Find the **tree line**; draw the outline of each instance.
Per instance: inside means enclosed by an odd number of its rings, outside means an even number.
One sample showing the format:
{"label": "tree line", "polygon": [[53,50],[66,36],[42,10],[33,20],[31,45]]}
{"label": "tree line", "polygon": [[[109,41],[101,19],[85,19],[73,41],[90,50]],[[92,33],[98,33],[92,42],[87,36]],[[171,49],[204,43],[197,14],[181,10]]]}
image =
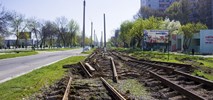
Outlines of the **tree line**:
{"label": "tree line", "polygon": [[[81,45],[82,38],[80,32],[79,24],[74,20],[73,19],[69,20],[65,17],[64,16],[56,18],[56,20],[54,21],[49,21],[39,20],[35,18],[27,18],[22,14],[13,11],[13,12],[5,10],[3,6],[1,4],[0,7],[0,46],[1,48],[5,46],[4,41],[5,37],[14,36],[16,37],[15,47],[20,47],[20,45],[19,40],[24,38],[20,38],[20,34],[26,32],[27,32],[31,33],[36,41],[34,45],[34,47],[40,48],[47,47],[68,47],[77,46]],[[24,37],[25,40],[28,40],[30,37],[25,34]],[[86,45],[89,45],[89,38],[86,38]]]}
{"label": "tree line", "polygon": [[118,47],[133,48],[141,48],[144,40],[143,35],[144,37],[144,30],[168,30],[171,38],[171,34],[183,34],[184,38],[184,43],[183,47],[184,51],[188,50],[191,43],[192,38],[194,34],[199,32],[202,29],[206,29],[208,28],[206,25],[199,22],[197,23],[191,23],[181,24],[180,21],[171,20],[168,18],[162,19],[164,18],[157,17],[151,16],[153,17],[145,18],[139,18],[133,21],[127,20],[123,22],[120,26],[120,33],[118,38],[112,38],[111,41],[111,45]]}
{"label": "tree line", "polygon": [[191,22],[195,23],[199,22],[207,25],[209,29],[210,28],[213,28],[212,20],[212,0],[177,0],[177,1],[170,5],[167,9],[163,11],[164,10],[153,9],[149,7],[141,7],[137,14],[133,17],[135,17],[135,19],[140,18],[148,18],[152,16],[158,17],[162,17],[164,18],[168,17],[169,19],[174,20],[180,21],[181,24],[186,24]]}
{"label": "tree line", "polygon": [[134,21],[127,20],[123,22],[120,26],[120,33],[118,38],[112,38],[110,42],[111,42],[111,45],[116,46],[130,48],[128,47],[135,48],[140,48],[144,45],[142,45],[143,40],[144,30],[168,30],[171,38],[171,34],[181,34],[184,36],[183,45],[184,52],[188,50],[192,40],[193,35],[203,29],[211,28],[212,26],[211,5],[212,4],[211,0],[177,0],[177,1],[170,5],[165,11],[161,10],[152,9],[148,7],[144,7],[142,6],[138,12],[134,17]]}

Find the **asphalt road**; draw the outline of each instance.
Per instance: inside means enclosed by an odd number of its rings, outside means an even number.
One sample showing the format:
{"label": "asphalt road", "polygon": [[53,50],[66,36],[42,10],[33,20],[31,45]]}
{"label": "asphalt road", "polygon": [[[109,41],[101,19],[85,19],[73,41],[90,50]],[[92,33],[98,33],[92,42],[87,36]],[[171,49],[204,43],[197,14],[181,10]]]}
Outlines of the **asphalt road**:
{"label": "asphalt road", "polygon": [[13,78],[27,73],[35,69],[37,69],[43,66],[45,66],[53,63],[63,59],[72,56],[81,55],[83,54],[79,54],[82,52],[82,49],[75,49],[73,50],[62,51],[52,52],[46,52],[40,53],[36,55],[22,57],[12,58],[0,60],[0,83],[4,82]]}

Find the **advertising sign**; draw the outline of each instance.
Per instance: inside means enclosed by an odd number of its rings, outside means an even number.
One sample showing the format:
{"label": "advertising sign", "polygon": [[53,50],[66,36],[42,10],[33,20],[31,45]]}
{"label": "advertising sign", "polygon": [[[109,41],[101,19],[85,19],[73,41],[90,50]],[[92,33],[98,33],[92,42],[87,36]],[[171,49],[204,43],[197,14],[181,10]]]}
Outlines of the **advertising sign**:
{"label": "advertising sign", "polygon": [[205,44],[213,44],[213,35],[208,35],[206,36],[205,37]]}
{"label": "advertising sign", "polygon": [[169,33],[168,30],[144,30],[144,41],[150,43],[168,43],[168,37]]}
{"label": "advertising sign", "polygon": [[213,30],[201,30],[200,33],[200,53],[202,53],[213,54]]}
{"label": "advertising sign", "polygon": [[19,39],[31,39],[31,32],[19,32]]}

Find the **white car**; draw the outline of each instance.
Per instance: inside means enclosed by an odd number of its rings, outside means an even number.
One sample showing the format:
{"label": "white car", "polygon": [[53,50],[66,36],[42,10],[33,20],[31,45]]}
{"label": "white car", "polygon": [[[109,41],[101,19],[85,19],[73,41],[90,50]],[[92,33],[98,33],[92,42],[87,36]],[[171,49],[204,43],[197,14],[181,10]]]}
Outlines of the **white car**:
{"label": "white car", "polygon": [[85,46],[84,49],[84,51],[87,51],[91,49],[90,46]]}

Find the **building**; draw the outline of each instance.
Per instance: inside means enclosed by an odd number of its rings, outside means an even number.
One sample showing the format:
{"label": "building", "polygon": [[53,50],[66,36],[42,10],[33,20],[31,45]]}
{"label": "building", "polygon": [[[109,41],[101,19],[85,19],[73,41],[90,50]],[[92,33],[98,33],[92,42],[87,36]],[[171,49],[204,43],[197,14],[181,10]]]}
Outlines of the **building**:
{"label": "building", "polygon": [[[23,48],[27,46],[33,46],[33,40],[31,39],[32,40],[28,40],[20,39],[18,42],[18,48]],[[4,40],[3,48],[15,48],[16,44],[16,41],[18,40],[12,39],[7,39],[9,40]],[[35,42],[35,41],[34,40],[34,42]]]}
{"label": "building", "polygon": [[146,7],[150,7],[150,8],[164,11],[165,10],[174,2],[177,0],[141,0],[141,7],[145,6]]}
{"label": "building", "polygon": [[118,29],[116,30],[115,31],[115,35],[114,35],[116,39],[118,39],[120,30]]}
{"label": "building", "polygon": [[212,6],[211,10],[212,16],[211,14],[212,18],[212,30],[213,28],[213,0],[211,0],[211,8]]}
{"label": "building", "polygon": [[[202,54],[213,54],[213,30],[201,30],[200,32],[195,34],[191,40],[191,43],[188,49],[189,51],[193,49],[194,49],[195,52],[198,52]],[[171,42],[171,46],[170,50],[173,51],[183,51],[184,42],[184,38],[183,35],[174,35],[173,33],[171,40],[172,44]]]}
{"label": "building", "polygon": [[118,40],[120,31],[121,30],[117,29],[116,28],[114,36],[111,37],[111,40],[114,46],[117,47],[119,46]]}
{"label": "building", "polygon": [[[213,30],[200,30],[200,32],[193,35],[193,36],[189,42],[184,41],[184,37],[183,34],[169,34],[167,30],[145,30],[143,39],[144,37],[143,49],[146,50],[150,50],[167,51],[173,51],[175,52],[180,51],[184,51],[184,46],[188,52],[192,51],[192,49],[196,52],[203,54],[213,54]],[[188,48],[185,47],[187,47],[188,45]]]}

